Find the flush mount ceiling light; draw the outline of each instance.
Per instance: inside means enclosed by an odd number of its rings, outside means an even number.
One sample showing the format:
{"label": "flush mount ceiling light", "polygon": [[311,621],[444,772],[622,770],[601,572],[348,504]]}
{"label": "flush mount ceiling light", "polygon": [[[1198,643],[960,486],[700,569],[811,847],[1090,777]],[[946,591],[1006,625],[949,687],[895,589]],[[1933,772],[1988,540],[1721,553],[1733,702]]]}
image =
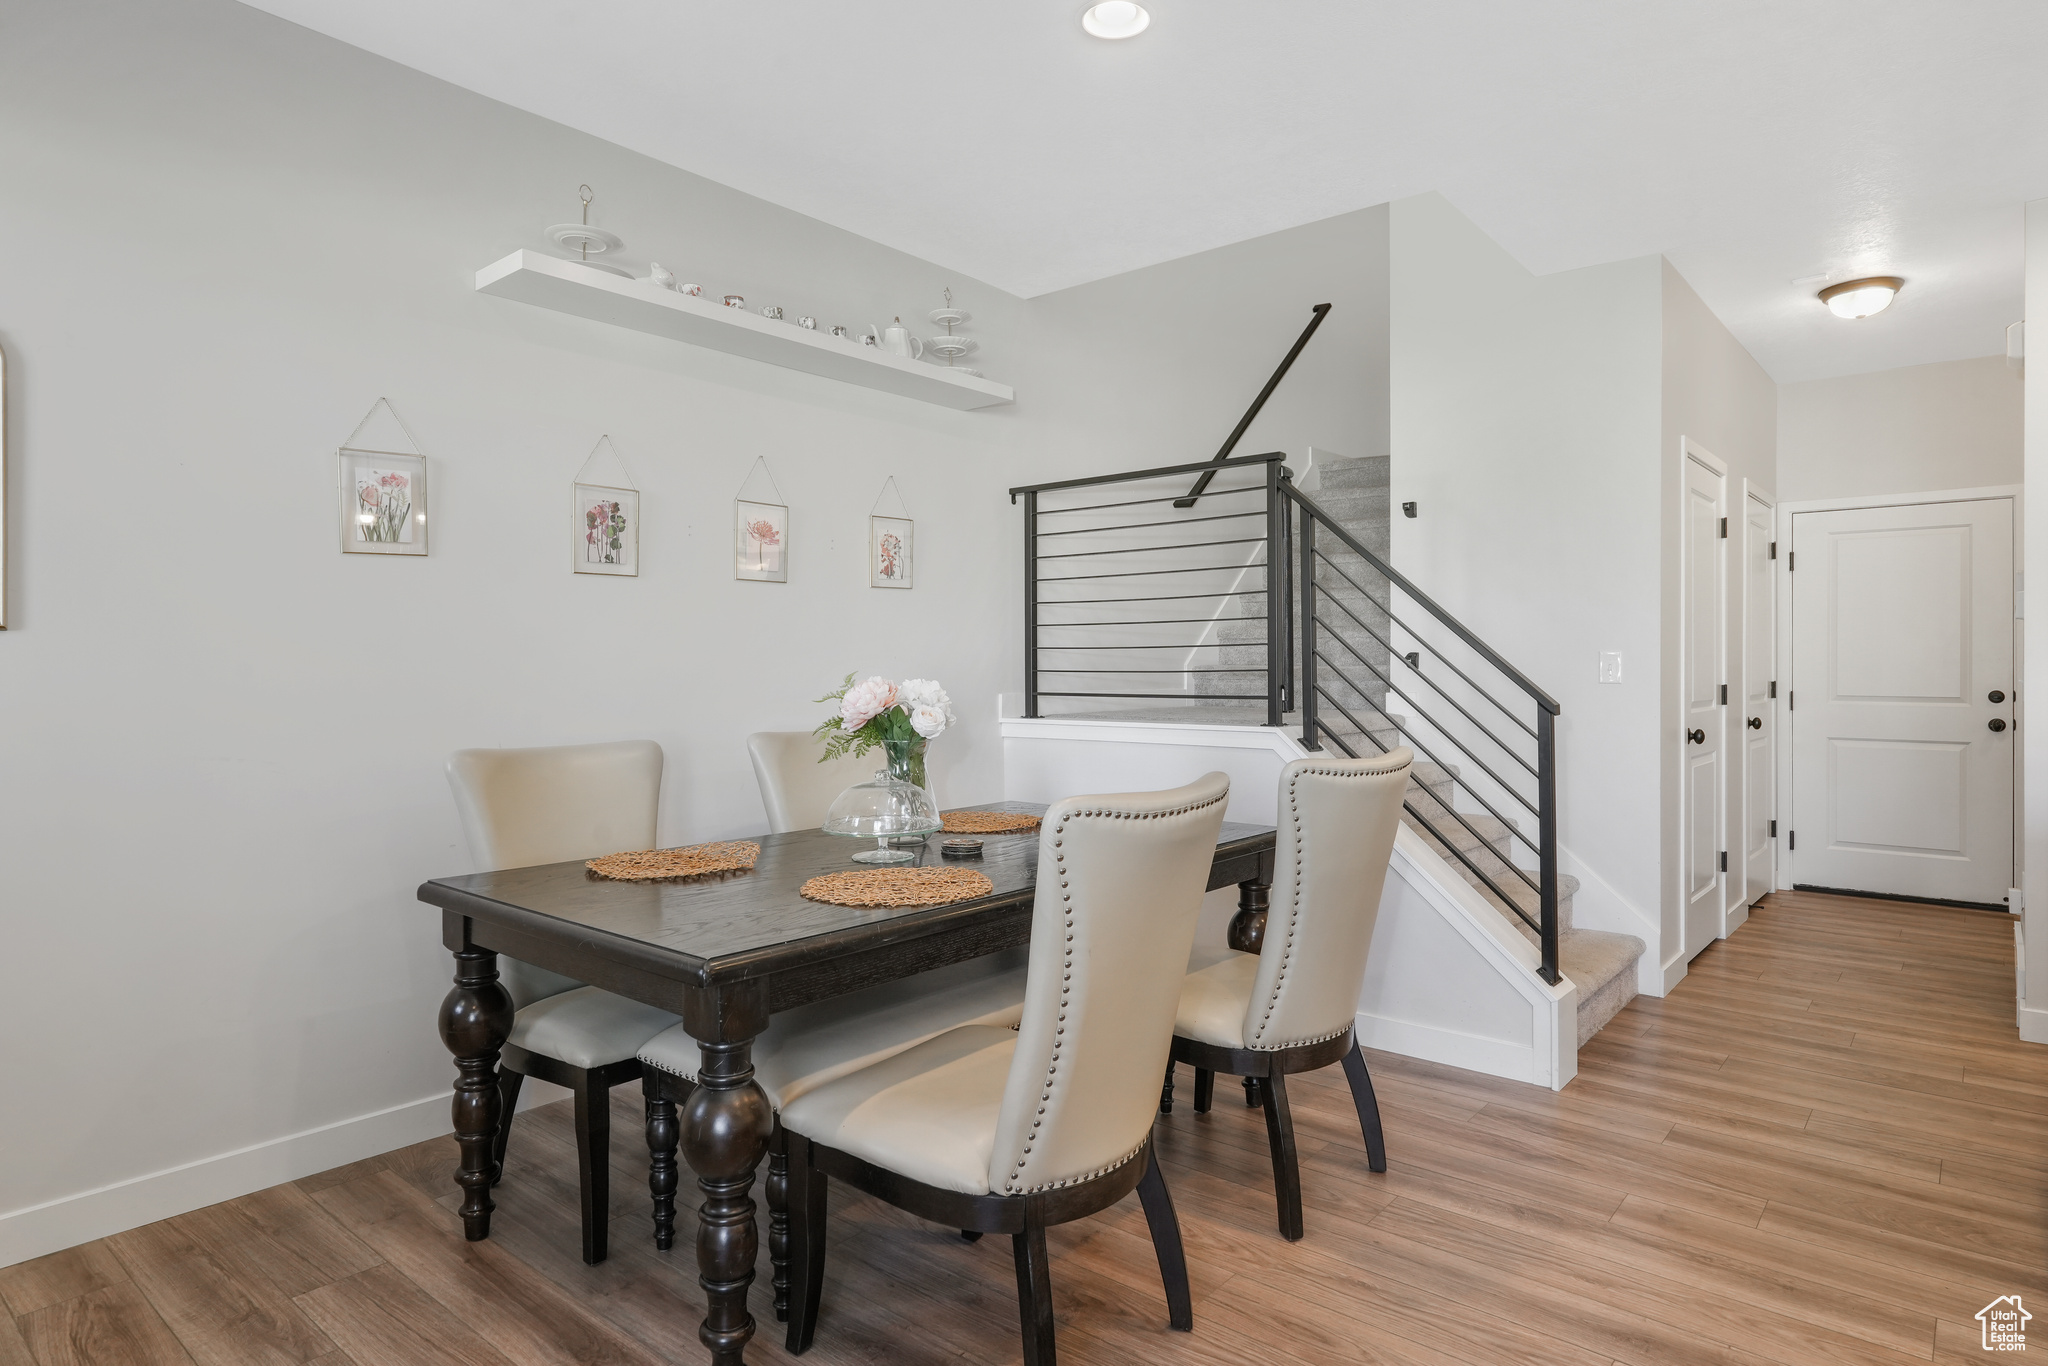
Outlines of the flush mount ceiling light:
{"label": "flush mount ceiling light", "polygon": [[1102,39],[1117,40],[1133,37],[1145,30],[1149,24],[1149,14],[1144,7],[1129,0],[1104,0],[1082,11],[1081,22],[1084,30],[1091,35]]}
{"label": "flush mount ceiling light", "polygon": [[1886,276],[1857,279],[1832,285],[1820,291],[1818,297],[1837,317],[1852,320],[1868,317],[1884,310],[1891,303],[1903,284],[1902,278]]}

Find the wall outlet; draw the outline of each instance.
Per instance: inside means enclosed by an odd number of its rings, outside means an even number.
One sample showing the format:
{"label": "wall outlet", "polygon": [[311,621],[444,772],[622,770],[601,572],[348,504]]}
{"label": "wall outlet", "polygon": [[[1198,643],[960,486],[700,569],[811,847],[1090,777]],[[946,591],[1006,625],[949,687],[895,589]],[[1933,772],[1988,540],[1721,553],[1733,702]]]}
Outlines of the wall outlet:
{"label": "wall outlet", "polygon": [[1620,651],[1602,651],[1599,656],[1598,682],[1602,684],[1620,684],[1622,680],[1622,656]]}

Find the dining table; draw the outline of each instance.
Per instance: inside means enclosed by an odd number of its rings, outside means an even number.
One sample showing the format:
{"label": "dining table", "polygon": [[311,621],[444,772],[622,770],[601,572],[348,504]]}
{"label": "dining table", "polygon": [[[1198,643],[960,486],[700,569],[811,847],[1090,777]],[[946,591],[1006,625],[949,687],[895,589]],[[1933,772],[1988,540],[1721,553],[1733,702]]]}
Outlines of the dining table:
{"label": "dining table", "polygon": [[[945,858],[938,835],[915,850],[916,865],[976,868],[993,883],[988,895],[936,905],[860,909],[806,899],[799,890],[813,876],[861,867],[849,856],[874,844],[812,830],[753,836],[760,850],[752,869],[667,882],[603,879],[578,861],[430,879],[417,898],[441,910],[444,946],[454,955],[454,983],[441,1008],[438,1027],[456,1067],[452,1110],[464,1236],[474,1242],[490,1235],[493,1139],[502,1117],[497,1062],[513,1023],[514,1006],[496,971],[499,953],[674,1013],[700,1047],[698,1085],[678,1114],[679,1150],[700,1186],[696,1255],[707,1310],[698,1333],[716,1366],[738,1366],[755,1328],[747,1304],[759,1247],[752,1188],[775,1122],[766,1095],[753,1078],[751,1047],[777,1012],[1029,943],[1039,850],[1039,833],[983,834],[978,858]],[[1227,931],[1231,947],[1257,953],[1264,926],[1276,844],[1273,827],[1225,822],[1215,847],[1207,888],[1239,887],[1238,908]],[[1041,815],[1043,804],[1000,802],[963,809]],[[652,1180],[659,1222],[663,1180],[658,1153]],[[675,1175],[666,1173],[671,1224]]]}

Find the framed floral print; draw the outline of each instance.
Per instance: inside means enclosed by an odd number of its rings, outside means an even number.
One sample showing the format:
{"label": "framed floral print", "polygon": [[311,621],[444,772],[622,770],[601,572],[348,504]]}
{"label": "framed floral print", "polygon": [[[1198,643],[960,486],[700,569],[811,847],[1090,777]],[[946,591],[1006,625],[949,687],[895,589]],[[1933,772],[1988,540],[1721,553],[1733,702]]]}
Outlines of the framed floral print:
{"label": "framed floral print", "polygon": [[575,483],[574,570],[578,573],[638,576],[639,496],[637,489]]}
{"label": "framed floral print", "polygon": [[870,515],[870,586],[878,588],[913,588],[914,553],[912,520],[905,517]]}
{"label": "framed floral print", "polygon": [[342,550],[347,553],[427,555],[429,546],[426,456],[344,447],[339,450],[339,503]]}
{"label": "framed floral print", "polygon": [[735,499],[735,527],[736,579],[765,582],[788,582],[788,511],[787,506]]}

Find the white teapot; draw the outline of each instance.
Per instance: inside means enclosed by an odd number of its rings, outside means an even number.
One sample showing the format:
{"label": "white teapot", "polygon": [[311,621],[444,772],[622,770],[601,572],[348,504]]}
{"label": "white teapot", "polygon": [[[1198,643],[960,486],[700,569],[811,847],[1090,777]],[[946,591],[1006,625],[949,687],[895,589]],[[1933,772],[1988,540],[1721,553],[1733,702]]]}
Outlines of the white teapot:
{"label": "white teapot", "polygon": [[872,329],[878,337],[880,349],[895,355],[921,360],[924,344],[903,325],[899,316],[895,318],[889,327]]}

